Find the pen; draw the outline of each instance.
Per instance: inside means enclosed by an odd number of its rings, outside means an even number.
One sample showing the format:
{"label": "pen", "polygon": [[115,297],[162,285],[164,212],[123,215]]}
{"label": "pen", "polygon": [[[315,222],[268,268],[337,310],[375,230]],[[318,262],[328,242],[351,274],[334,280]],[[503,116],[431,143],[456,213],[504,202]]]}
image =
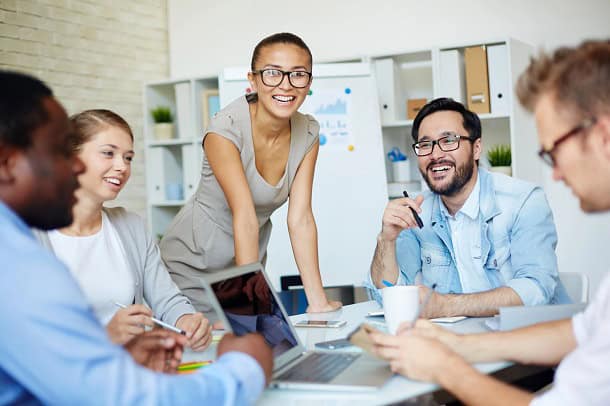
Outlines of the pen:
{"label": "pen", "polygon": [[390,282],[384,279],[383,278],[382,283],[387,287],[391,287],[395,285]]}
{"label": "pen", "polygon": [[[410,209],[413,214],[416,221],[420,229],[423,228],[424,225],[421,219],[418,214],[413,207],[409,206]],[[407,192],[405,189],[403,192],[404,197],[408,198],[409,197]]]}
{"label": "pen", "polygon": [[[186,335],[186,332],[174,326],[168,324],[164,322],[153,317],[151,317],[152,321],[156,324],[162,327],[182,335]],[[115,305],[123,309],[127,308],[127,306],[123,304],[116,302],[114,302]]]}

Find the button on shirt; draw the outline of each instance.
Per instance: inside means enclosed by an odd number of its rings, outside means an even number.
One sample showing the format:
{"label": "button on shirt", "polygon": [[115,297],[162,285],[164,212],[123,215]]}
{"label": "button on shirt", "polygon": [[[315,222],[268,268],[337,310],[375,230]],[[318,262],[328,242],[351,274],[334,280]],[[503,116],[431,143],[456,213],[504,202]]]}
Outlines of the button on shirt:
{"label": "button on shirt", "polygon": [[69,270],[49,252],[38,244],[29,228],[15,213],[0,201],[0,308],[0,404],[114,405],[157,404],[202,404],[219,405],[250,404],[256,401],[264,386],[263,371],[256,361],[248,355],[236,352],[226,353],[211,366],[189,376],[175,376],[152,372],[134,363],[128,352],[108,340],[105,329],[100,325]]}
{"label": "button on shirt", "polygon": [[484,291],[492,289],[493,287],[485,273],[481,259],[481,229],[479,217],[479,205],[480,181],[478,177],[475,186],[461,209],[452,217],[443,203],[441,206],[441,211],[446,218],[451,231],[451,240],[455,257],[455,260],[462,289],[462,293],[470,293]]}

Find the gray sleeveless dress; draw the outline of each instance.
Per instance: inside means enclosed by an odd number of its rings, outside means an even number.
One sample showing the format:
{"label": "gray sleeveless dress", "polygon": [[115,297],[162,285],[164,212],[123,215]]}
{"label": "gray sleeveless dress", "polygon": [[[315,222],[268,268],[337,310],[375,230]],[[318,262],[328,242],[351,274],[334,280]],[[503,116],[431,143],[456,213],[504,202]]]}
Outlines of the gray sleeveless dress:
{"label": "gray sleeveless dress", "polygon": [[[208,313],[212,310],[209,305],[199,279],[202,273],[220,271],[235,264],[234,242],[232,213],[221,188],[210,166],[204,151],[201,178],[196,193],[191,197],[172,222],[160,244],[162,257],[175,283],[190,300],[197,310]],[[318,141],[319,125],[312,116],[295,113],[291,118],[291,134],[289,154],[284,174],[276,185],[269,185],[256,170],[248,102],[243,95],[231,103],[213,117],[203,137],[211,132],[221,135],[235,144],[240,153],[242,163],[252,196],[259,225],[259,260],[264,262],[272,226],[270,219],[271,214],[287,200],[296,172],[304,157]]]}

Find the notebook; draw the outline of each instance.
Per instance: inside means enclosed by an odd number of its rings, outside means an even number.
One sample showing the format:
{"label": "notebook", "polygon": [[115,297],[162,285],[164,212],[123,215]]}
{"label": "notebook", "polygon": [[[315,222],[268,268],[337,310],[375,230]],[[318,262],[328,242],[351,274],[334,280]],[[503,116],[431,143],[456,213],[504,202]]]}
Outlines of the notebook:
{"label": "notebook", "polygon": [[212,274],[207,274],[200,279],[226,328],[239,336],[253,331],[261,333],[272,349],[274,360],[274,369],[271,387],[319,390],[343,390],[350,391],[359,390],[366,391],[376,389],[384,384],[392,375],[388,363],[377,359],[365,353],[345,352],[327,352],[307,351],[295,330],[277,294],[271,287],[269,280],[260,262],[238,267],[234,267]]}

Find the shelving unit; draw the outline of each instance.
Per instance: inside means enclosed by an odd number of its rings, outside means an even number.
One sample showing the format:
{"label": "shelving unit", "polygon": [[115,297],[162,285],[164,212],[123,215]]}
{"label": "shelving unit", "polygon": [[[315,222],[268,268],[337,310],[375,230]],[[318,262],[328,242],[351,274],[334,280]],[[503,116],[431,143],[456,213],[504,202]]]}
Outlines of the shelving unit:
{"label": "shelving unit", "polygon": [[[407,118],[407,99],[425,98],[429,101],[438,97],[450,97],[467,105],[466,80],[464,54],[466,48],[483,45],[487,51],[493,50],[493,61],[487,66],[490,85],[490,96],[491,112],[479,115],[482,124],[483,156],[493,146],[499,144],[509,144],[512,150],[512,168],[513,176],[542,184],[542,170],[540,164],[530,152],[536,148],[534,121],[518,104],[512,94],[517,77],[527,66],[529,57],[533,52],[533,47],[512,39],[505,39],[474,44],[462,44],[425,50],[415,50],[397,54],[376,56],[370,58],[376,77],[379,100],[389,198],[400,197],[403,189],[413,194],[426,187],[417,167],[417,158],[412,150],[411,128],[414,120]],[[393,178],[391,163],[387,158],[387,153],[396,146],[409,158],[412,182],[396,183]],[[506,91],[493,93],[499,87]],[[481,163],[486,165],[486,158]]]}
{"label": "shelving unit", "polygon": [[[218,89],[218,77],[213,77],[182,79],[156,82],[145,85],[144,97],[146,174],[147,182],[147,210],[149,226],[153,234],[158,238],[163,234],[172,220],[187,200],[196,190],[201,170],[202,156],[201,138],[203,133],[203,115],[202,96],[205,91]],[[149,110],[159,106],[169,107],[174,117],[174,138],[166,140],[155,140],[153,130],[154,124]]]}

